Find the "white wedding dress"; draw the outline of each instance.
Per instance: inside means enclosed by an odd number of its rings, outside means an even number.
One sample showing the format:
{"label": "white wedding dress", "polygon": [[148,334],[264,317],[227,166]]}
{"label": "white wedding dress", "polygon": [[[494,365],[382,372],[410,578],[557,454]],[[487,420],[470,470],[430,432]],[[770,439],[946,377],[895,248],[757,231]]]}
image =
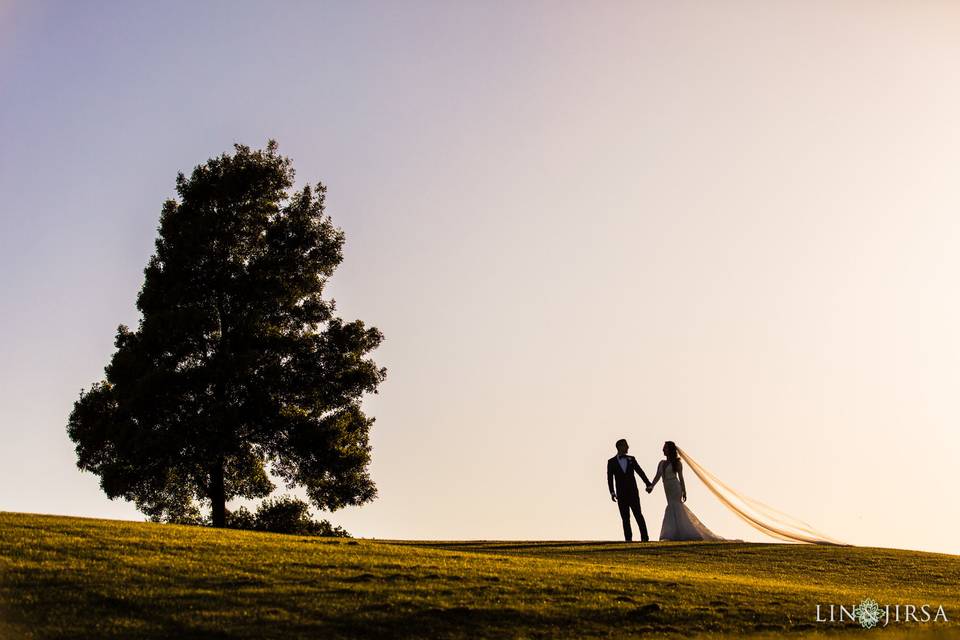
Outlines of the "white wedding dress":
{"label": "white wedding dress", "polygon": [[659,539],[671,541],[692,541],[696,540],[719,541],[725,539],[711,532],[682,501],[683,492],[680,480],[674,469],[673,464],[665,460],[660,463],[657,476],[662,476],[664,490],[667,502]]}

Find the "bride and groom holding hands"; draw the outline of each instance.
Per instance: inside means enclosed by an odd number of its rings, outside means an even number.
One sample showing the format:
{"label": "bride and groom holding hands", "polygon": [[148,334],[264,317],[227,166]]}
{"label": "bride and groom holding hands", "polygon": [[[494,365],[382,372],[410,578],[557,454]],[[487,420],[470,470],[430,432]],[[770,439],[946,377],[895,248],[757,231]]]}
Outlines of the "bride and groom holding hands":
{"label": "bride and groom holding hands", "polygon": [[666,441],[663,447],[664,459],[659,462],[654,480],[650,481],[634,457],[627,454],[629,446],[624,438],[616,442],[617,455],[609,459],[607,465],[607,480],[611,498],[619,506],[625,540],[632,541],[631,510],[640,528],[641,541],[646,542],[649,538],[640,503],[639,491],[635,475],[639,475],[645,484],[647,493],[651,493],[661,477],[667,501],[659,540],[724,540],[705,527],[686,505],[686,491],[679,451],[674,442]]}

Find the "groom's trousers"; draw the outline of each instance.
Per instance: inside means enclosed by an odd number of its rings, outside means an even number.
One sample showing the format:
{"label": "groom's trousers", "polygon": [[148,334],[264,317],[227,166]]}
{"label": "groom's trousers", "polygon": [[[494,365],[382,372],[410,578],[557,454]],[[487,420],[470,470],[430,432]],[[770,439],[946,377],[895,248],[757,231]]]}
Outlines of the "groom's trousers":
{"label": "groom's trousers", "polygon": [[647,542],[649,539],[645,521],[641,511],[639,495],[634,496],[618,496],[618,504],[622,520],[624,536],[626,541],[632,541],[632,530],[630,518],[631,509],[639,526],[642,541]]}

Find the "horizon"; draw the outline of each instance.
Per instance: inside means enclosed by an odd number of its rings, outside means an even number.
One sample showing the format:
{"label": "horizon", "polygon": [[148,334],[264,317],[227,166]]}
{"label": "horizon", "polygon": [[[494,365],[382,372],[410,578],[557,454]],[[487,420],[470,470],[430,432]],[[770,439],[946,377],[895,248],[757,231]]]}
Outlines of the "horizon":
{"label": "horizon", "polygon": [[[609,543],[615,545],[623,545],[624,541],[609,537],[592,539],[552,538],[535,539],[523,538],[460,538],[456,539],[436,538],[388,538],[373,536],[351,536],[352,538],[374,542],[436,542],[440,543],[449,542],[461,543],[480,542],[524,542],[553,543],[581,543],[587,545],[598,543]],[[96,516],[71,515],[0,510],[0,513],[19,515],[60,518],[72,518],[114,522],[132,522],[165,526],[170,523],[152,522],[144,517],[140,519],[120,518],[107,518]],[[733,544],[740,543],[778,545],[818,545],[814,543],[794,542],[769,538],[761,540],[751,540],[729,539],[718,542],[714,544]],[[943,551],[933,551],[900,547],[865,545],[852,545],[854,546],[887,550],[916,552],[956,556],[960,554]],[[695,541],[665,541],[669,544],[685,545],[698,543]],[[275,535],[275,533],[266,531],[250,531],[236,528],[237,531]],[[634,542],[629,544],[648,544],[662,542],[653,538],[647,543]],[[200,526],[198,525],[182,525],[174,524],[174,526]],[[280,534],[296,536],[300,534]],[[836,546],[824,544],[819,546]]]}

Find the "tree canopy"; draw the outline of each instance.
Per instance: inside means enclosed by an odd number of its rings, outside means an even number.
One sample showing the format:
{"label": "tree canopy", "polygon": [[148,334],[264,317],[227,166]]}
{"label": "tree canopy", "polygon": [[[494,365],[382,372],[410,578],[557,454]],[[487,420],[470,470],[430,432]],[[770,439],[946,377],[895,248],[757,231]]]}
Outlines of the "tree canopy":
{"label": "tree canopy", "polygon": [[372,501],[377,491],[367,469],[370,459],[369,431],[374,419],[365,415],[360,404],[365,393],[374,392],[387,373],[368,356],[383,340],[382,332],[357,320],[347,322],[335,315],[335,300],[324,298],[324,287],[343,257],[344,235],[325,213],[325,186],[320,183],[293,191],[294,171],[290,160],[278,154],[272,139],[263,151],[236,144],[234,153],[212,158],[175,182],[178,198],[164,201],[156,242],[136,304],[142,316],[136,331],[122,325],[117,329],[114,352],[102,379],[80,395],[69,418],[67,432],[76,445],[79,468],[96,473],[107,496],[129,500],[154,520],[181,521],[197,516],[201,505],[211,505],[213,526],[225,526],[227,500],[268,496],[275,487],[271,478],[279,478],[289,487],[303,487],[314,507],[331,510]]}

